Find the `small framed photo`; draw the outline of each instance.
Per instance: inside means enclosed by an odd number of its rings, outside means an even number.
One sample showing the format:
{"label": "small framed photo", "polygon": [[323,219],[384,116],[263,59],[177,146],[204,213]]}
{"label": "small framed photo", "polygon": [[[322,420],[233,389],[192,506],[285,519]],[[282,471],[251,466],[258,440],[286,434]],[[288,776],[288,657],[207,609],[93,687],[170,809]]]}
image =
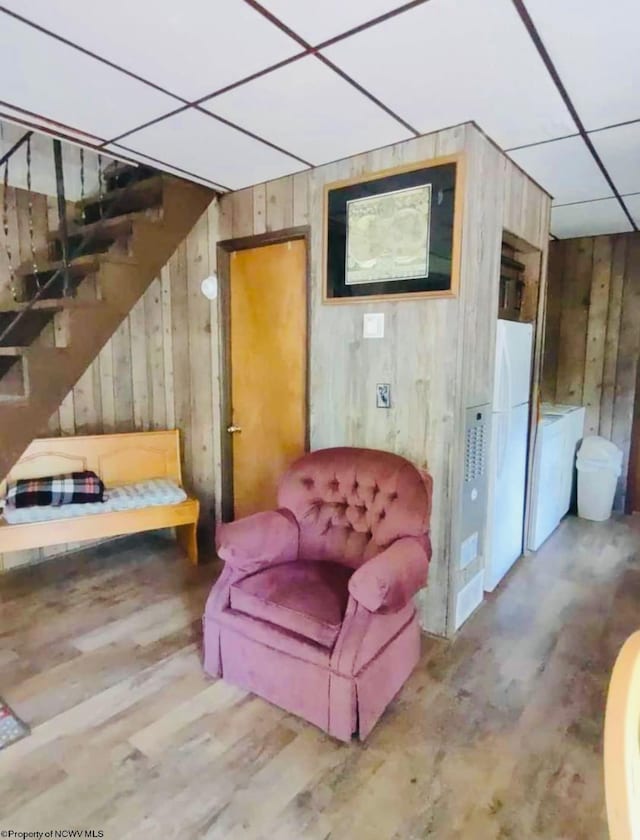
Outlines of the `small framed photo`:
{"label": "small framed photo", "polygon": [[376,386],[376,406],[379,408],[383,408],[387,409],[391,407],[391,392],[389,383],[378,383]]}
{"label": "small framed photo", "polygon": [[452,297],[458,293],[462,202],[462,156],[454,155],[379,172],[371,175],[328,184],[325,189],[324,303],[339,303],[412,297]]}

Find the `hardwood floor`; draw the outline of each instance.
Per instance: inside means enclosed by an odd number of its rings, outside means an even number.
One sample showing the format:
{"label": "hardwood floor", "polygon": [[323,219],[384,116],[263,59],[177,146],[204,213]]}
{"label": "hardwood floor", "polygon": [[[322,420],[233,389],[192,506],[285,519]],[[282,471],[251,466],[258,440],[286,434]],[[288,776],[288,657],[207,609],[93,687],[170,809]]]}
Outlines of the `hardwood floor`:
{"label": "hardwood floor", "polygon": [[0,753],[0,829],[35,830],[82,828],[104,831],[104,838],[224,838],[230,840],[416,840],[424,838],[591,840],[606,838],[601,759],[605,693],[615,654],[628,634],[640,626],[640,523],[633,518],[596,525],[569,518],[538,554],[522,561],[452,643],[425,637],[421,664],[364,746],[339,744],[309,725],[232,686],[206,679],[200,670],[200,618],[204,600],[216,572],[215,564],[192,569],[180,558],[173,542],[161,536],[136,537],[7,574],[0,581],[0,693],[33,728],[33,734]]}

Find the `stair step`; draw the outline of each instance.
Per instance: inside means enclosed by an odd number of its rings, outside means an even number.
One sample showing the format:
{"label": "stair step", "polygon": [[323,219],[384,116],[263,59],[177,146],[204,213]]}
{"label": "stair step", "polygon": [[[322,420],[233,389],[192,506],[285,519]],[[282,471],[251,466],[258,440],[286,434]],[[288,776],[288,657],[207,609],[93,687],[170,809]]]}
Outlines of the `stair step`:
{"label": "stair step", "polygon": [[[149,179],[107,192],[102,197],[94,196],[76,203],[76,217],[78,226],[83,221],[88,224],[99,221],[102,214],[107,213],[111,216],[144,210],[160,205],[162,201],[163,181],[163,176],[155,175]],[[84,219],[81,217],[84,209]]]}
{"label": "stair step", "polygon": [[21,395],[6,395],[0,394],[0,403],[4,404],[21,405],[26,405],[30,402],[27,396]]}
{"label": "stair step", "polygon": [[[77,252],[94,254],[107,252],[118,240],[125,242],[132,232],[132,222],[127,220],[116,226],[105,228],[98,222],[79,229],[72,225],[68,237],[69,250],[71,255]],[[53,260],[61,260],[63,252],[62,239],[57,230],[55,237],[50,235],[49,258]]]}
{"label": "stair step", "polygon": [[[135,223],[152,223],[161,221],[162,217],[161,208],[153,208],[143,211],[128,213],[123,215],[97,221],[90,224],[79,225],[74,223],[69,223],[68,234],[69,248],[72,255],[76,252],[83,253],[96,253],[117,252],[123,255],[128,253],[130,238],[133,232]],[[59,229],[48,233],[49,245],[49,258],[55,260],[62,259],[62,235]]]}
{"label": "stair step", "polygon": [[4,331],[14,319],[18,313],[24,313],[19,323],[6,335],[0,347],[29,346],[33,342],[46,326],[63,313],[80,310],[87,310],[94,311],[107,305],[105,301],[94,298],[85,299],[71,298],[59,298],[57,299],[43,299],[38,301],[25,313],[29,303],[15,303],[11,305],[3,305],[0,309],[0,334]]}
{"label": "stair step", "polygon": [[103,174],[105,183],[108,191],[109,191],[151,178],[158,174],[157,170],[149,166],[143,165],[135,165],[115,161],[106,167]]}
{"label": "stair step", "polygon": [[25,398],[29,393],[27,369],[27,363],[23,352],[18,353],[12,352],[16,348],[7,346],[8,354],[0,353],[0,397],[7,398],[11,401],[15,401],[16,398]]}
{"label": "stair step", "polygon": [[[92,236],[96,242],[116,239],[130,234],[135,221],[139,219],[148,220],[155,220],[160,218],[156,208],[151,210],[128,213],[88,224],[82,224],[70,223],[68,227],[68,237],[73,248],[73,239],[80,240],[88,234]],[[56,242],[60,240],[62,235],[59,228],[49,232],[48,237],[49,241]]]}
{"label": "stair step", "polygon": [[[70,276],[76,278],[85,276],[90,273],[94,273],[99,269],[100,260],[98,256],[94,254],[87,254],[72,259],[69,265]],[[51,275],[65,266],[62,260],[44,262],[37,266],[37,276],[42,278],[42,275]],[[27,278],[36,276],[34,269],[33,262],[29,261],[21,264],[15,271],[16,276]]]}
{"label": "stair step", "polygon": [[[40,287],[50,281],[57,272],[58,275],[44,294],[42,299],[54,299],[62,297],[64,293],[64,276],[61,271],[64,263],[60,260],[44,262],[35,275],[32,265],[28,271],[25,266],[21,266],[22,289],[20,296],[23,300],[29,300],[34,298]],[[71,290],[75,291],[85,277],[93,275],[100,269],[100,256],[95,254],[88,254],[73,259],[69,264],[69,274]]]}
{"label": "stair step", "polygon": [[[50,281],[54,274],[58,273],[57,277],[44,294],[42,299],[61,299],[64,294],[64,276],[61,270],[63,266],[62,261],[51,261],[40,269],[37,275],[33,273],[33,266],[31,266],[31,273],[24,273],[22,277],[23,285],[21,297],[27,301],[35,297],[40,286]],[[101,265],[108,263],[119,265],[135,265],[137,261],[133,257],[121,254],[100,253],[83,255],[72,260],[69,265],[69,272],[72,292],[77,289],[85,278],[95,275],[99,272]]]}
{"label": "stair step", "polygon": [[0,356],[17,357],[22,356],[28,348],[25,346],[0,346]]}
{"label": "stair step", "polygon": [[[14,326],[2,340],[1,346],[14,346],[18,345],[29,346],[49,323],[56,317],[57,310],[50,309],[48,310],[34,310],[24,314],[20,322]],[[0,333],[4,332],[16,316],[16,310],[11,311],[0,311]],[[7,362],[12,357],[4,357]]]}
{"label": "stair step", "polygon": [[48,311],[55,312],[66,309],[86,308],[88,307],[103,306],[105,301],[96,299],[83,299],[71,298],[62,298],[42,299],[29,306],[29,302],[18,302],[8,305],[3,305],[0,311],[0,316],[6,314],[17,313],[29,308],[33,311]]}

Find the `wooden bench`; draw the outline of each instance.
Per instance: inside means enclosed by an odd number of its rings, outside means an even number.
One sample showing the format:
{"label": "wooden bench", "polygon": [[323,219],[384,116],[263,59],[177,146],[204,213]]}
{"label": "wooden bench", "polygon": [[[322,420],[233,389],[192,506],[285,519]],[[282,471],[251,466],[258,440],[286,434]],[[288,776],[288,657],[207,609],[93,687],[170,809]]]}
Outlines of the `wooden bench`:
{"label": "wooden bench", "polygon": [[[101,477],[107,489],[153,478],[168,478],[182,486],[179,440],[179,431],[173,430],[135,433],[38,439],[33,441],[7,476],[8,480],[42,477],[92,469]],[[198,563],[196,532],[199,513],[199,501],[193,497],[179,503],[115,512],[108,512],[57,520],[24,524],[9,524],[0,519],[0,553],[47,547],[60,544],[113,537],[175,526],[177,540],[193,565]],[[5,481],[0,486],[0,496],[5,496]]]}

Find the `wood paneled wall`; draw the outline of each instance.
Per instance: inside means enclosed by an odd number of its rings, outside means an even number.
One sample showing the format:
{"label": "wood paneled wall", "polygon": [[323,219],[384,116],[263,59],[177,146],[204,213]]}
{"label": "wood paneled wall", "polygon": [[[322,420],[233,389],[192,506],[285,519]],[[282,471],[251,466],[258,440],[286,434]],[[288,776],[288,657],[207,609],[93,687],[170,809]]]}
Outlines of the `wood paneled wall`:
{"label": "wood paneled wall", "polygon": [[[310,226],[310,438],[312,448],[336,445],[364,445],[398,452],[432,472],[435,488],[432,521],[433,558],[428,588],[421,594],[422,624],[427,630],[443,635],[453,628],[452,609],[458,590],[482,565],[482,557],[462,573],[457,570],[464,436],[464,414],[467,407],[489,403],[493,386],[493,360],[498,302],[500,248],[503,228],[542,251],[547,245],[549,199],[474,126],[466,124],[226,195],[213,205],[88,372],[82,378],[52,421],[52,429],[64,434],[177,426],[183,433],[185,480],[203,501],[207,533],[220,500],[220,396],[217,308],[199,294],[200,281],[215,269],[215,242],[299,226]],[[465,193],[460,296],[452,299],[324,305],[322,299],[323,192],[325,183],[458,152],[465,155]],[[362,314],[373,311],[385,313],[385,339],[368,341],[362,337]],[[392,383],[392,410],[376,409],[375,384],[381,381]]]}
{"label": "wood paneled wall", "polygon": [[[543,251],[548,240],[549,198],[470,123],[411,140],[222,197],[221,214],[234,239],[292,226],[310,225],[311,365],[310,377],[311,446],[358,445],[394,451],[429,469],[435,480],[432,525],[433,557],[428,588],[421,593],[422,623],[427,630],[443,635],[452,629],[453,607],[459,588],[482,567],[481,557],[461,574],[452,558],[457,556],[463,459],[465,408],[490,402],[493,385],[493,360],[498,302],[500,248],[503,228]],[[465,196],[460,297],[452,299],[322,305],[323,190],[325,183],[458,152],[465,154]],[[362,315],[373,311],[385,314],[385,339],[362,339]],[[390,381],[392,388],[392,410],[375,408],[375,382]]]}
{"label": "wood paneled wall", "polygon": [[624,509],[640,349],[640,233],[589,237],[552,242],[550,248],[547,321],[543,376],[543,399],[553,402],[586,406],[585,434],[598,434],[610,439],[624,451],[624,462],[615,502],[617,509]]}
{"label": "wood paneled wall", "polygon": [[[233,238],[247,236],[285,227],[310,225],[310,301],[311,305],[310,368],[310,439],[312,449],[337,445],[359,445],[399,452],[432,473],[435,487],[432,523],[433,556],[429,586],[423,594],[423,622],[430,631],[443,634],[446,630],[449,549],[452,497],[450,466],[454,441],[458,367],[459,299],[451,299],[322,305],[322,273],[323,197],[326,183],[413,162],[464,151],[467,130],[463,126],[354,157],[221,198],[221,210],[230,220]],[[382,312],[385,316],[385,339],[368,341],[361,336],[364,312]],[[392,388],[392,410],[375,408],[375,383],[388,380]]]}
{"label": "wood paneled wall", "polygon": [[215,200],[133,310],[68,396],[50,423],[51,434],[83,434],[171,428],[178,428],[181,433],[185,482],[198,496],[203,507],[203,526],[212,527],[215,515],[214,488],[216,471],[214,437],[218,435],[217,338],[217,305],[204,297],[200,290],[201,281],[215,270],[215,244],[218,237],[218,209]]}
{"label": "wood paneled wall", "polygon": [[[184,483],[201,501],[201,527],[211,546],[215,513],[216,487],[220,477],[219,464],[217,306],[202,295],[200,289],[201,280],[214,271],[218,233],[218,206],[215,200],[167,265],[76,385],[50,420],[49,435],[66,435],[136,431],[170,428],[181,429]],[[0,556],[0,569],[35,561],[74,547],[70,545],[45,550]]]}
{"label": "wood paneled wall", "polygon": [[[7,238],[11,256],[11,264],[15,270],[23,261],[31,260],[31,240],[29,232],[29,215],[28,211],[29,193],[25,190],[7,187],[7,197],[8,237],[5,238],[4,230],[0,228],[0,304],[13,302],[10,286],[9,258],[7,252]],[[55,201],[45,195],[32,193],[32,209],[34,245],[38,250],[46,245],[50,214],[54,211]],[[0,183],[0,209],[5,205],[4,187]]]}
{"label": "wood paneled wall", "polygon": [[455,436],[450,466],[453,506],[448,514],[450,525],[450,549],[447,632],[452,633],[457,597],[461,589],[475,577],[483,567],[484,557],[479,557],[462,571],[457,561],[462,539],[461,529],[462,477],[466,410],[476,406],[488,407],[493,394],[495,347],[498,307],[501,245],[506,231],[524,252],[530,252],[542,269],[535,327],[536,338],[533,383],[533,391],[537,393],[541,369],[543,316],[545,301],[545,285],[551,199],[474,126],[467,126],[466,151],[467,164],[466,195],[460,298],[459,387],[455,413]]}

